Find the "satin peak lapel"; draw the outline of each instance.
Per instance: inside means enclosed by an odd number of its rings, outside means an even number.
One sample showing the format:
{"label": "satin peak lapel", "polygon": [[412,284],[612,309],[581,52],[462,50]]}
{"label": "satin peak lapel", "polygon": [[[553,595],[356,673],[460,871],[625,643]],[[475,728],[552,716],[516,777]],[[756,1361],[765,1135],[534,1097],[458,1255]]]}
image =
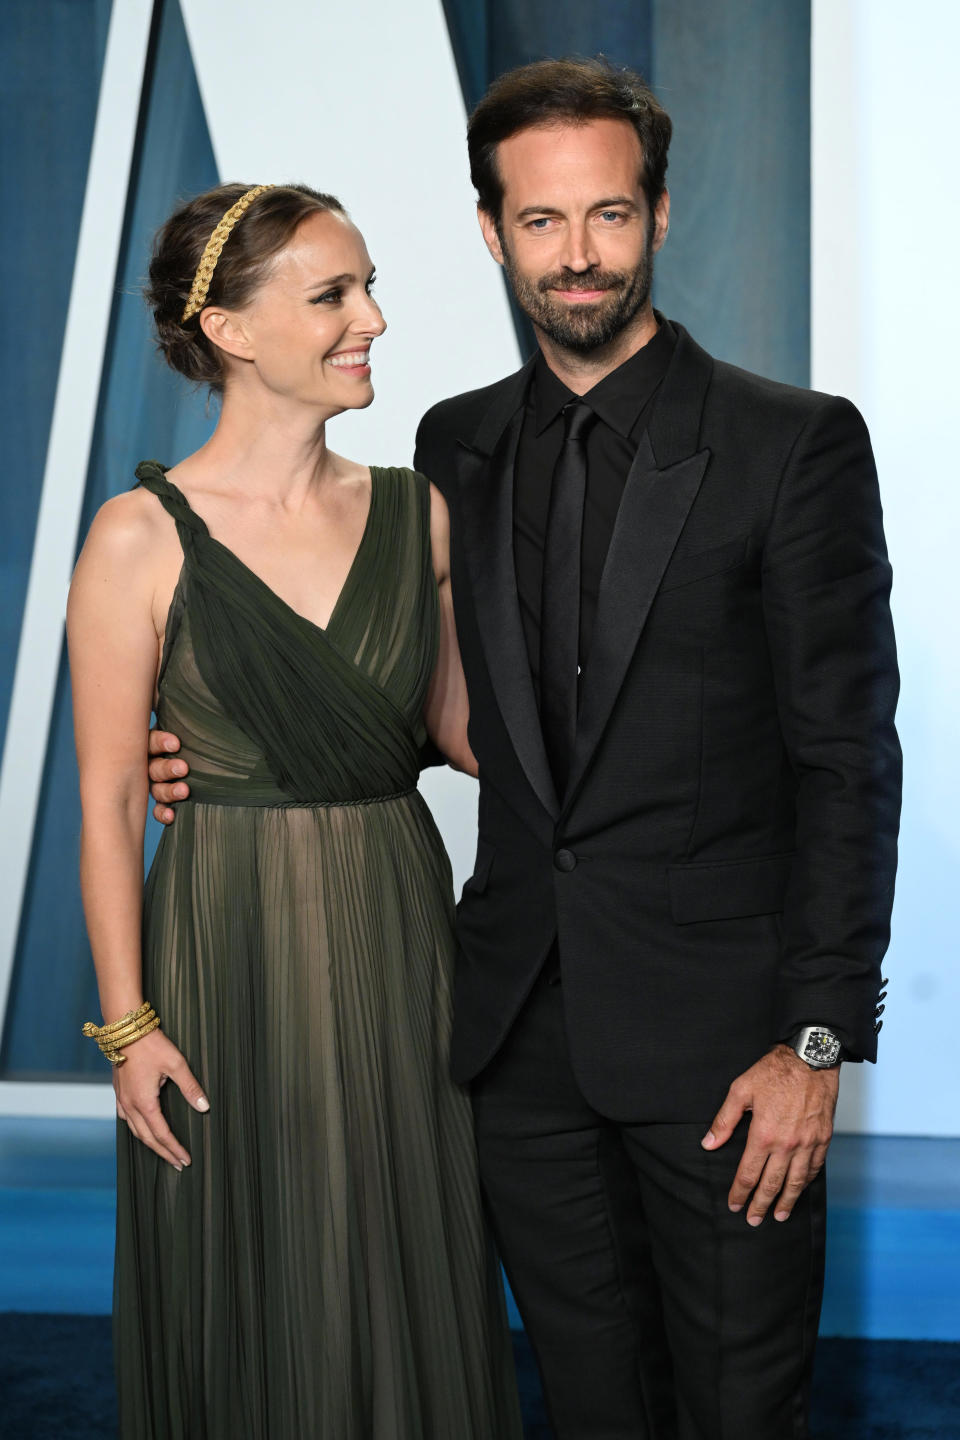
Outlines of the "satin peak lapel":
{"label": "satin peak lapel", "polygon": [[570,807],[609,719],[666,568],[702,482],[710,455],[707,448],[662,469],[658,469],[649,437],[644,435],[627,479],[602,576],[589,658],[583,675],[577,734],[569,782],[564,798],[564,811]]}
{"label": "satin peak lapel", "polygon": [[500,710],[518,758],[537,797],[550,815],[556,817],[559,805],[542,737],[517,594],[513,540],[514,467],[523,417],[522,403],[509,419],[490,454],[459,441],[458,461],[462,543],[469,569],[476,615],[487,665]]}

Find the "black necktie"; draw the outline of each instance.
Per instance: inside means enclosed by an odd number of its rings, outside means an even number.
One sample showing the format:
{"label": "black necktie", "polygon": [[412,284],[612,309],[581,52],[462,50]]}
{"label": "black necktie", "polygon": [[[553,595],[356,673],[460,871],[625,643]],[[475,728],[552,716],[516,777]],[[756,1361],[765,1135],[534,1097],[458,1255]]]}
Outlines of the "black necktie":
{"label": "black necktie", "polygon": [[565,431],[561,452],[552,476],[545,540],[541,608],[540,667],[541,723],[547,752],[559,796],[564,795],[576,734],[578,684],[577,677],[579,647],[581,546],[587,471],[585,434],[597,416],[583,401],[571,401],[564,407]]}

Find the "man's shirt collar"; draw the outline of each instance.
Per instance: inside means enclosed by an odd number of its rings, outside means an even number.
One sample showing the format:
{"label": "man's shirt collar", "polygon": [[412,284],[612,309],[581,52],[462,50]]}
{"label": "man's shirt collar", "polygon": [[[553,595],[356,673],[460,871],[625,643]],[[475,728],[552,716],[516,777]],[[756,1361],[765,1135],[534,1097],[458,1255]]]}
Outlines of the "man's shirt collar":
{"label": "man's shirt collar", "polygon": [[582,399],[610,429],[627,438],[663,377],[676,342],[676,332],[665,317],[654,311],[659,324],[657,332],[647,343],[581,397],[577,396],[551,371],[541,351],[535,362],[533,388],[535,434],[539,435],[556,420],[564,406],[571,400]]}

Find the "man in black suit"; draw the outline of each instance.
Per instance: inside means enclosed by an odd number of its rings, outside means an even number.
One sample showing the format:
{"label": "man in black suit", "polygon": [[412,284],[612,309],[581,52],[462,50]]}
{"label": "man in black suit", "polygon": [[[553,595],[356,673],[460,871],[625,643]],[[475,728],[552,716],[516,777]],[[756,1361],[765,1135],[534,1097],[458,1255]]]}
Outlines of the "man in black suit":
{"label": "man in black suit", "polygon": [[454,602],[480,780],[478,860],[460,902],[453,1068],[473,1090],[483,1184],[499,1246],[538,1361],[557,1440],[785,1440],[803,1437],[822,1282],[825,1212],[824,1170],[842,1058],[874,1060],[895,864],[900,758],[893,722],[897,677],[879,496],[867,429],[849,402],[776,384],[714,360],[650,305],[651,264],[667,233],[669,119],[639,78],[595,61],[531,65],[496,82],[470,120],[469,147],[484,236],[536,331],[540,352],[513,377],[435,406],[420,423],[415,464],[442,488],[450,508]]}
{"label": "man in black suit", "polygon": [[849,402],[778,385],[716,361],[650,306],[651,259],[666,238],[668,117],[639,79],[597,62],[544,62],[500,78],[472,116],[468,143],[484,238],[535,328],[540,353],[515,376],[433,407],[420,424],[415,464],[443,489],[450,509],[454,601],[480,779],[478,862],[461,898],[453,1060],[456,1078],[472,1082],[483,1180],[501,1252],[537,1356],[557,1437],[799,1437],[806,1433],[806,1400],[822,1283],[825,1159],[838,1087],[838,1057],[873,1060],[895,866],[900,757],[893,721],[898,684],[878,486],[866,427]]}

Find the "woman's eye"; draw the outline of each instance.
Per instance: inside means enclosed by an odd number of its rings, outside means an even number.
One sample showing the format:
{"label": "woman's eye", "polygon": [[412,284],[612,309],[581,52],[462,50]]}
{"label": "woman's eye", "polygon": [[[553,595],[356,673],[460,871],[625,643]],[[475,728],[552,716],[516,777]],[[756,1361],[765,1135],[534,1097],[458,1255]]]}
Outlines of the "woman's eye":
{"label": "woman's eye", "polygon": [[338,303],[342,298],[342,291],[338,289],[333,289],[313,298],[311,304],[334,303]]}

